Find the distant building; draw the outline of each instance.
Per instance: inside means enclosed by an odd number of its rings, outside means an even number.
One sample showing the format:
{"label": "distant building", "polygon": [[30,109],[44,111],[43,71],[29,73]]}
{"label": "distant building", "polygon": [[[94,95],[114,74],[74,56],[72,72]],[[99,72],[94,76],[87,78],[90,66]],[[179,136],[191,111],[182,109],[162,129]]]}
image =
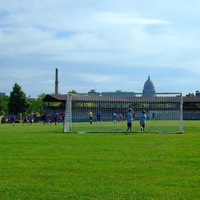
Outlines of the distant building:
{"label": "distant building", "polygon": [[134,92],[124,92],[121,90],[116,90],[116,92],[102,92],[102,96],[117,97],[132,97],[136,96]]}
{"label": "distant building", "polygon": [[[136,93],[134,92],[124,92],[121,90],[117,90],[114,92],[105,92],[99,93],[101,92],[96,92],[95,89],[92,89],[92,90],[88,92],[88,95],[102,96],[117,97],[125,97],[123,98],[130,97],[135,97],[136,95]],[[142,95],[142,97],[155,97],[156,95],[156,93],[154,85],[150,78],[150,76],[148,76],[148,79],[144,84]]]}
{"label": "distant building", "polygon": [[[93,89],[87,93],[88,96],[92,96],[90,95],[96,96],[100,96],[115,97],[134,97],[136,96],[134,92],[124,92],[121,90],[117,90],[114,92],[101,92],[103,93],[97,92]],[[86,95],[87,94],[81,93],[82,95]]]}
{"label": "distant building", "polygon": [[100,92],[96,92],[96,91],[97,90],[93,89],[87,93],[89,94],[87,95],[91,95],[100,96]]}
{"label": "distant building", "polygon": [[150,78],[150,76],[148,76],[148,79],[145,83],[143,88],[143,92],[142,97],[155,97],[156,96],[155,92],[156,93],[154,85]]}
{"label": "distant building", "polygon": [[27,98],[27,100],[32,101],[37,99],[35,98],[33,98],[29,95]]}
{"label": "distant building", "polygon": [[196,91],[196,96],[199,97],[200,97],[200,91]]}
{"label": "distant building", "polygon": [[0,92],[0,96],[6,96],[6,93]]}

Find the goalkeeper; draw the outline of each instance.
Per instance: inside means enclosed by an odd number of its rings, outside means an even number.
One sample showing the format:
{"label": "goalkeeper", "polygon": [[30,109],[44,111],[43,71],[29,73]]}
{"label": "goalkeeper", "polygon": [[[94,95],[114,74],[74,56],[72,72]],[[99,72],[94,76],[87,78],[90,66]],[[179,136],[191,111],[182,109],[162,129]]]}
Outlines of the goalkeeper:
{"label": "goalkeeper", "polygon": [[89,117],[90,124],[92,124],[93,116],[93,114],[91,110],[88,115]]}

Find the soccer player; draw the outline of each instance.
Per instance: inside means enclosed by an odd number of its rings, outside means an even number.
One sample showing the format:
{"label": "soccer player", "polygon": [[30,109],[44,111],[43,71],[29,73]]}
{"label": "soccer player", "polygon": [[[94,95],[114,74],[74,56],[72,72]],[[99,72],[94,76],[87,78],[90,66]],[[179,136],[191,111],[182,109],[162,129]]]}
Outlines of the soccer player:
{"label": "soccer player", "polygon": [[134,114],[134,112],[132,108],[131,109],[131,105],[129,105],[129,106],[126,110],[126,119],[130,108],[131,110],[132,115],[134,115],[133,117],[133,119],[135,115]]}
{"label": "soccer player", "polygon": [[92,124],[93,116],[93,114],[91,110],[88,115],[89,117],[90,124]]}
{"label": "soccer player", "polygon": [[141,115],[140,113],[140,128],[142,133],[145,133],[145,129],[147,116],[146,115],[144,110],[143,110]]}
{"label": "soccer player", "polygon": [[29,119],[29,123],[32,124],[34,119],[32,114],[30,114]]}
{"label": "soccer player", "polygon": [[15,118],[14,114],[11,114],[10,117],[10,121],[14,127],[15,124]]}
{"label": "soccer player", "polygon": [[50,117],[49,113],[45,113],[44,120],[44,126],[46,124],[50,124]]}
{"label": "soccer player", "polygon": [[98,123],[98,121],[101,122],[102,125],[101,114],[101,112],[99,110],[97,113],[97,119],[96,123]]}
{"label": "soccer player", "polygon": [[53,116],[54,118],[54,124],[57,125],[58,123],[58,113],[56,111]]}
{"label": "soccer player", "polygon": [[153,113],[152,116],[153,120],[155,117],[155,113]]}
{"label": "soccer player", "polygon": [[119,117],[119,119],[118,123],[121,122],[123,123],[123,116],[120,112]]}
{"label": "soccer player", "polygon": [[26,113],[23,119],[23,126],[26,122],[26,124],[30,124],[28,122],[28,115]]}
{"label": "soccer player", "polygon": [[133,120],[132,109],[130,108],[128,109],[127,118],[127,135],[129,130],[131,134],[132,132],[132,124]]}
{"label": "soccer player", "polygon": [[114,123],[118,122],[117,121],[117,115],[118,114],[114,113],[113,114]]}

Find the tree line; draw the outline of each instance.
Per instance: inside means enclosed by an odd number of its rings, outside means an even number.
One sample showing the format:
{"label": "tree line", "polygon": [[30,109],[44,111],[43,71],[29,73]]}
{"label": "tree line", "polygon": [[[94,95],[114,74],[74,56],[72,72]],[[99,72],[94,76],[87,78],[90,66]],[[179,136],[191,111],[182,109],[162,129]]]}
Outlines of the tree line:
{"label": "tree line", "polygon": [[[26,113],[37,113],[41,115],[43,114],[43,98],[47,95],[43,93],[39,95],[38,95],[36,99],[31,99],[27,98],[26,94],[22,91],[21,87],[19,84],[15,83],[12,89],[14,89],[10,92],[10,96],[0,96],[0,115],[4,115],[4,116],[12,114],[16,115],[19,113],[25,114]],[[77,90],[72,90],[68,92],[74,94],[78,93],[75,91]],[[191,96],[191,97],[195,96],[194,93],[190,93],[185,96]]]}
{"label": "tree line", "polygon": [[11,93],[10,91],[10,96],[1,96],[0,99],[0,115],[4,115],[4,116],[12,114],[16,115],[19,113],[25,114],[26,113],[37,113],[42,114],[43,110],[43,103],[42,99],[46,96],[45,95],[44,93],[39,95],[38,96],[36,99],[31,99],[27,98],[25,92],[23,92],[20,85],[16,83],[15,83],[13,87]]}

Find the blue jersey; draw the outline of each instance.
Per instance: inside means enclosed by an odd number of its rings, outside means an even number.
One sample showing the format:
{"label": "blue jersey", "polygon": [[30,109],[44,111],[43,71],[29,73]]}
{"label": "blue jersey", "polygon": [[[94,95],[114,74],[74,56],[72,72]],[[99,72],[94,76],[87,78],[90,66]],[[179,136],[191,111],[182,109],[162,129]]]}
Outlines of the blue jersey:
{"label": "blue jersey", "polygon": [[133,118],[132,120],[132,114],[133,113],[129,112],[127,114],[127,123],[132,123]]}
{"label": "blue jersey", "polygon": [[13,124],[15,120],[15,116],[13,115],[10,116],[10,120]]}
{"label": "blue jersey", "polygon": [[113,116],[114,120],[117,120],[117,114],[115,113],[113,113]]}
{"label": "blue jersey", "polygon": [[146,124],[146,118],[147,118],[146,114],[141,114],[140,117],[140,124]]}
{"label": "blue jersey", "polygon": [[48,114],[46,114],[45,118],[46,122],[49,122],[50,119]]}
{"label": "blue jersey", "polygon": [[101,118],[101,112],[99,110],[97,113],[97,120],[100,120]]}
{"label": "blue jersey", "polygon": [[30,115],[29,119],[31,123],[33,120],[33,115]]}
{"label": "blue jersey", "polygon": [[54,121],[58,121],[58,114],[56,113],[54,113]]}

